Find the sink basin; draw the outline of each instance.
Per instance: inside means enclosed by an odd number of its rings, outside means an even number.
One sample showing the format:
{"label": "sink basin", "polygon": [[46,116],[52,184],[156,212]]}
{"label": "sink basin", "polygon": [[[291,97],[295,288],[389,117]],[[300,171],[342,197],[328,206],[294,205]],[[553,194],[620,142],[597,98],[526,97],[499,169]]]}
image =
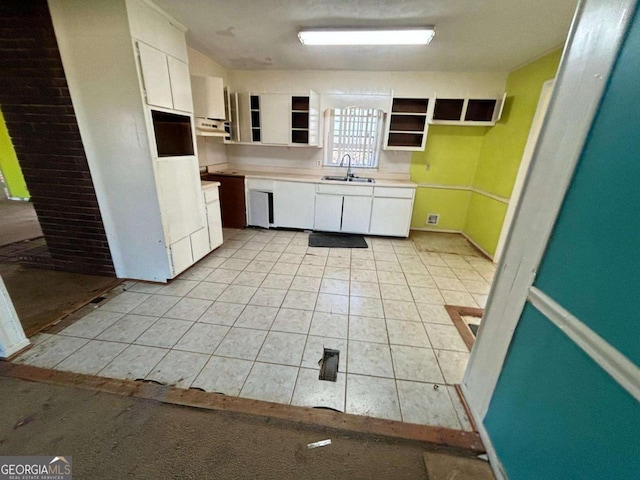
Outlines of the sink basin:
{"label": "sink basin", "polygon": [[350,182],[365,183],[375,183],[375,180],[373,178],[363,177],[356,177],[336,176],[324,176],[321,180],[330,181]]}
{"label": "sink basin", "polygon": [[348,181],[348,177],[344,176],[325,176],[321,179],[323,180],[330,181],[344,181],[344,182]]}
{"label": "sink basin", "polygon": [[375,181],[373,178],[363,177],[352,177],[354,178],[350,178],[349,181],[363,183],[375,183]]}

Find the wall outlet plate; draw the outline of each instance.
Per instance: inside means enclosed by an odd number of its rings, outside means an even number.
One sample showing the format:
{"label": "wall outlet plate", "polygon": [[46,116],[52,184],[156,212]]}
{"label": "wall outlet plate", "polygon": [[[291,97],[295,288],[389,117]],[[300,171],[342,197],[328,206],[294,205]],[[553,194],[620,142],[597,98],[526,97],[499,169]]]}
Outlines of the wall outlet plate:
{"label": "wall outlet plate", "polygon": [[426,224],[429,225],[436,225],[438,224],[440,215],[438,214],[433,213],[429,213],[427,216]]}

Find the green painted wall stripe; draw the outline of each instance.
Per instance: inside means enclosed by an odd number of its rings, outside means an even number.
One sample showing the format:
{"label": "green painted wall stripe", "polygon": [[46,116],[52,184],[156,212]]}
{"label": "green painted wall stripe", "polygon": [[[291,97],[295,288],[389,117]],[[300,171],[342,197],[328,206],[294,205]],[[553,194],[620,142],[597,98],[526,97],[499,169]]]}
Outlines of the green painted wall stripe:
{"label": "green painted wall stripe", "polygon": [[12,143],[1,110],[0,112],[0,169],[8,190],[11,197],[20,198],[29,198],[29,194],[19,163]]}

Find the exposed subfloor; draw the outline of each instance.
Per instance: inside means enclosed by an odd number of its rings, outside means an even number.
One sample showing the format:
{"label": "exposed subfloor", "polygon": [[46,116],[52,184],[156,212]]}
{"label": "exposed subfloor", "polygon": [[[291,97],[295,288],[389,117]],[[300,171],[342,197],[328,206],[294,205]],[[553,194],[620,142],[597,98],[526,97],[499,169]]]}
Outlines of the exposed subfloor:
{"label": "exposed subfloor", "polygon": [[[152,479],[167,478],[214,478],[218,479],[257,478],[273,479],[402,478],[440,480],[455,478],[481,480],[493,478],[486,462],[476,461],[470,453],[448,448],[436,448],[430,444],[392,439],[243,414],[182,407],[143,399],[92,391],[5,378],[0,378],[0,455],[64,455],[72,458],[74,478],[91,479],[118,478]],[[307,449],[307,444],[331,438],[331,446]],[[487,472],[480,476],[476,474],[481,467]]]}
{"label": "exposed subfloor", "polygon": [[[443,305],[483,307],[495,269],[492,263],[465,246],[462,254],[424,251],[424,238],[419,251],[411,239],[367,238],[369,249],[331,249],[307,247],[309,233],[284,231],[225,230],[225,244],[168,285],[126,282],[126,290],[56,334],[41,334],[31,340],[38,344],[15,361],[48,368],[125,379],[147,379],[184,388],[191,387],[224,394],[295,405],[327,407],[341,411],[420,424],[467,430],[472,429],[453,385],[460,382],[470,354]],[[323,347],[340,350],[339,372],[335,383],[317,380]]]}
{"label": "exposed subfloor", "polygon": [[0,246],[6,245],[20,241],[38,237],[43,235],[32,203],[23,201],[15,201],[4,198],[0,198],[0,224],[2,227],[0,230]]}

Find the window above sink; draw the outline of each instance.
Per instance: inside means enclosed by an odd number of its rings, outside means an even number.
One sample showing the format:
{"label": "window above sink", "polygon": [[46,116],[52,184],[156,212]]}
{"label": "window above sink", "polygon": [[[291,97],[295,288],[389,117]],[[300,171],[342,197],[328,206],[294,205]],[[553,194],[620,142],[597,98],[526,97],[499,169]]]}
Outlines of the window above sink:
{"label": "window above sink", "polygon": [[[339,167],[345,155],[349,155],[351,159],[351,168],[377,168],[384,125],[384,111],[370,108],[349,107],[332,109],[327,116],[327,139],[325,153],[324,166]],[[348,181],[346,180],[334,180],[338,181]]]}

